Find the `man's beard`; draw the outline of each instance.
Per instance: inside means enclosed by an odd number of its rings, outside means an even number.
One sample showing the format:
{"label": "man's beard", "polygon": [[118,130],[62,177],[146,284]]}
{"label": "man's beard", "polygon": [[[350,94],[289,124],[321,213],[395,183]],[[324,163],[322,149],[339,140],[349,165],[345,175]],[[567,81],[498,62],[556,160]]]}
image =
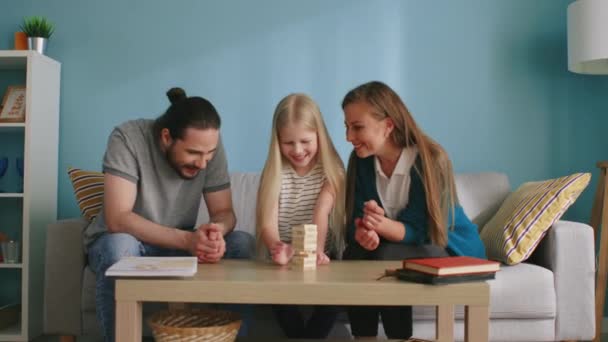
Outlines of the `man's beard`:
{"label": "man's beard", "polygon": [[188,176],[183,174],[182,169],[184,167],[191,167],[196,168],[196,166],[192,165],[181,165],[175,160],[173,150],[173,145],[171,145],[165,152],[165,156],[168,163],[181,178],[187,180],[191,180],[195,178],[198,176],[198,172],[196,173],[192,176]]}

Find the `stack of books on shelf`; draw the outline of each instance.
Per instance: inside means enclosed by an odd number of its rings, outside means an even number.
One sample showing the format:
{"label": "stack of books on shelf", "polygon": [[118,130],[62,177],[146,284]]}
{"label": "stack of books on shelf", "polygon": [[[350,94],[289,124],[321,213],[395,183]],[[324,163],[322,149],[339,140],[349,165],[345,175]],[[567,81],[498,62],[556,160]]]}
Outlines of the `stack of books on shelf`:
{"label": "stack of books on shelf", "polygon": [[398,270],[396,276],[401,280],[420,283],[431,284],[445,284],[465,282],[490,280],[495,278],[495,274],[500,268],[500,263],[495,261],[465,256],[456,256],[452,257],[424,258],[403,260],[403,268]]}

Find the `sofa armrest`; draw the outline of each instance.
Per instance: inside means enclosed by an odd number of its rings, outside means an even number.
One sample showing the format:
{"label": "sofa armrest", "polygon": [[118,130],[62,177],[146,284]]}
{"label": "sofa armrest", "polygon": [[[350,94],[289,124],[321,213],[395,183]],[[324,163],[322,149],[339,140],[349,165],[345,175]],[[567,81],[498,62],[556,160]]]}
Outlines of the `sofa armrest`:
{"label": "sofa armrest", "polygon": [[595,255],[593,229],[587,224],[565,221],[557,221],[549,230],[531,257],[529,261],[553,271],[556,295],[556,309],[555,340],[592,340],[595,334]]}
{"label": "sofa armrest", "polygon": [[61,220],[48,225],[47,230],[45,265],[44,303],[44,333],[49,334],[74,335],[80,335],[82,330],[81,313],[81,299],[83,272],[85,265],[85,256],[82,239],[82,232],[88,223],[84,218],[72,219]]}

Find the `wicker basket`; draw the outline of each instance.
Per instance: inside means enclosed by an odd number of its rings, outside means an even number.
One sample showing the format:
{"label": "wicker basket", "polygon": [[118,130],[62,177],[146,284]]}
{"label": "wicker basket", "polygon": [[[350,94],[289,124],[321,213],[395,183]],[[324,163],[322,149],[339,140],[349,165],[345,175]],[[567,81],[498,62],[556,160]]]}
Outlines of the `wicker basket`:
{"label": "wicker basket", "polygon": [[186,341],[190,342],[201,341],[224,342],[235,341],[241,322],[238,314],[226,311],[193,309],[182,310],[162,311],[153,315],[147,320],[152,329],[154,337],[157,342],[179,342]]}

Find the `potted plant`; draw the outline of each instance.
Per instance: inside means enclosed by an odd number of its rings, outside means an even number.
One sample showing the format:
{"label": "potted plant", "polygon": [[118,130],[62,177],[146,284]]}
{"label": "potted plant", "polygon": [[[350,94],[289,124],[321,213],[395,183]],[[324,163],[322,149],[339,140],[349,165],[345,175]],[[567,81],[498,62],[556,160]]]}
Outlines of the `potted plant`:
{"label": "potted plant", "polygon": [[28,36],[28,49],[35,50],[40,53],[44,55],[46,48],[48,39],[50,38],[54,31],[54,24],[53,24],[45,18],[40,16],[33,16],[31,17],[25,17],[23,23],[19,28]]}

